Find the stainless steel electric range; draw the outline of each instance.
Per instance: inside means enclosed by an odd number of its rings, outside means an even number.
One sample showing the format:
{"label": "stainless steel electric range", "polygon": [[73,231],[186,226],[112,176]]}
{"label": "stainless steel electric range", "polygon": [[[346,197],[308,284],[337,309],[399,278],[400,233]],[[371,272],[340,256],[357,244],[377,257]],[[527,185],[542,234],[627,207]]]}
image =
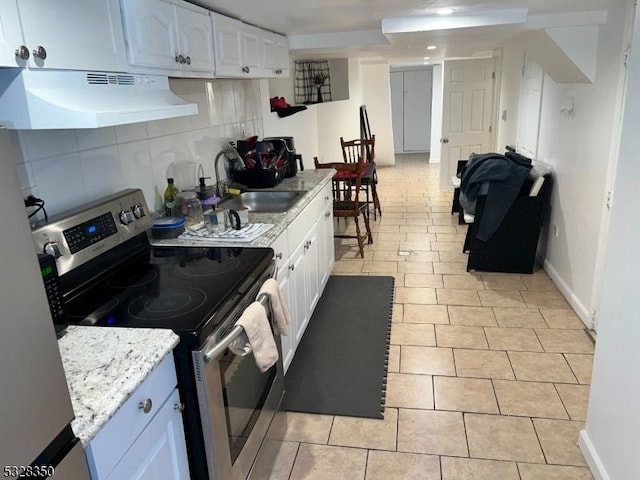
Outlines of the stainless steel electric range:
{"label": "stainless steel electric range", "polygon": [[[238,358],[226,348],[239,329],[233,327],[246,306],[255,301],[261,284],[274,274],[273,250],[269,248],[225,248],[151,247],[146,234],[152,223],[142,191],[126,190],[56,216],[32,232],[37,251],[54,257],[59,279],[59,296],[65,312],[55,316],[56,323],[107,327],[160,328],[171,329],[180,336],[180,342],[174,351],[180,395],[185,408],[183,414],[191,474],[193,480],[244,480],[248,474],[272,417],[282,399],[284,391],[282,360],[264,373],[259,372],[252,354]],[[281,348],[278,335],[275,342]]]}

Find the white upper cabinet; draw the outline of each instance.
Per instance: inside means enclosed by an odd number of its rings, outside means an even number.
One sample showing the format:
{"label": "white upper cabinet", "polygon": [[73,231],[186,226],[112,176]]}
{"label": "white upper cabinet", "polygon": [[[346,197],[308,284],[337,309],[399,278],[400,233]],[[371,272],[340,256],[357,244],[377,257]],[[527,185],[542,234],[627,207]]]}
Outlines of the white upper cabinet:
{"label": "white upper cabinet", "polygon": [[272,33],[231,18],[212,12],[211,15],[213,27],[215,34],[215,75],[219,77],[248,78],[274,78],[288,74],[288,41],[286,37]]}
{"label": "white upper cabinet", "polygon": [[39,68],[113,71],[123,71],[126,67],[121,19],[118,0],[85,0],[81,1],[65,0],[50,2],[38,0],[3,0],[0,4],[0,66]]}
{"label": "white upper cabinet", "polygon": [[158,68],[173,76],[199,76],[197,72],[211,76],[213,72],[213,36],[208,11],[196,6],[181,2],[180,4],[162,0],[123,0],[122,5],[128,56],[131,73],[158,73]]}

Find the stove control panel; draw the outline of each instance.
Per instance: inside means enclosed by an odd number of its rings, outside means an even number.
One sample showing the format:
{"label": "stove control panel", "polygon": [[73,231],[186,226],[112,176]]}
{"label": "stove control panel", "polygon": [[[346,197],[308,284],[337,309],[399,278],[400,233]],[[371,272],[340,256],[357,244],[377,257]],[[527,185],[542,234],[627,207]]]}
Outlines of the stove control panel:
{"label": "stove control panel", "polygon": [[50,218],[48,223],[36,227],[32,233],[37,253],[55,256],[59,275],[63,275],[103,253],[146,231],[151,227],[152,219],[145,213],[148,211],[142,190],[137,189],[128,189]]}

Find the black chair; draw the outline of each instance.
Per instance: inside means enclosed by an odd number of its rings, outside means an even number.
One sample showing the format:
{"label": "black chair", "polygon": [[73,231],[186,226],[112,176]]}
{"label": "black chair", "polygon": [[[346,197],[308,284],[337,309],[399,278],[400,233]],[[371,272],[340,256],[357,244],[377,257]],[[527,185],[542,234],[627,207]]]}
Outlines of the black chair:
{"label": "black chair", "polygon": [[549,216],[550,200],[553,183],[552,175],[548,174],[544,176],[544,182],[536,196],[529,196],[533,181],[528,179],[499,227],[491,238],[485,242],[477,239],[477,232],[481,222],[486,199],[485,194],[477,197],[475,214],[473,223],[469,224],[465,241],[465,248],[469,253],[467,267],[467,271],[473,270],[512,273],[533,273],[538,247],[538,242],[542,225]]}
{"label": "black chair", "polygon": [[[458,213],[462,210],[459,201],[460,191],[459,182],[457,187],[456,185],[454,188],[452,203],[451,214]],[[462,173],[468,162],[468,160],[458,160],[457,164],[456,173],[456,178],[460,180]]]}

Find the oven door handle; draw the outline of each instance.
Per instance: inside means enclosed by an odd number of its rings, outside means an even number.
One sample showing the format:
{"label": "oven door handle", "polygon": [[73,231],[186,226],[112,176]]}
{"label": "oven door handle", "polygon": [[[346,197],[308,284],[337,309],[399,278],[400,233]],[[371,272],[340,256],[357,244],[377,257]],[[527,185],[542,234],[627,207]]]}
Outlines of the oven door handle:
{"label": "oven door handle", "polygon": [[[205,352],[203,356],[205,363],[209,363],[222,355],[227,349],[242,333],[245,329],[240,325],[235,325],[231,332],[218,342],[211,348]],[[267,295],[261,294],[257,300],[266,310],[268,318],[271,318],[270,311],[270,303]]]}

